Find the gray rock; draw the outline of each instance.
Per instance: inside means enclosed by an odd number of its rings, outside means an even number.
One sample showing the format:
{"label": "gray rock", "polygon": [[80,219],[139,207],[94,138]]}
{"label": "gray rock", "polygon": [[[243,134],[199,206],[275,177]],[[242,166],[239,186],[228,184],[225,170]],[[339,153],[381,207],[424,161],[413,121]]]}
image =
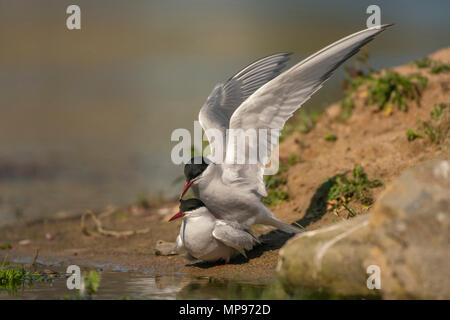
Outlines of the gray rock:
{"label": "gray rock", "polygon": [[155,256],[156,255],[160,255],[165,256],[172,255],[176,255],[178,254],[176,244],[175,242],[167,242],[162,240],[158,240],[154,249]]}
{"label": "gray rock", "polygon": [[[350,296],[366,296],[377,295],[389,299],[413,298],[426,299],[450,299],[450,274],[449,270],[450,254],[450,162],[446,160],[433,160],[406,171],[387,189],[376,203],[371,214],[362,216],[325,228],[301,234],[290,240],[281,250],[278,271],[282,282],[287,292],[294,293],[305,288]],[[379,266],[381,275],[381,290],[368,289],[366,283],[369,276],[366,272],[370,265]]]}

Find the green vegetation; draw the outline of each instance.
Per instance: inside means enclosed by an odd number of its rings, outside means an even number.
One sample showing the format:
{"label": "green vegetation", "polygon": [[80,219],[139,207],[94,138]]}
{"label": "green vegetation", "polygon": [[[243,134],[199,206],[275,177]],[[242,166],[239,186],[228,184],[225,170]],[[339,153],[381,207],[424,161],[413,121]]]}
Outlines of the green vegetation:
{"label": "green vegetation", "polygon": [[316,110],[308,112],[302,110],[297,114],[295,115],[289,120],[281,131],[280,140],[281,141],[286,137],[293,133],[295,131],[305,134],[309,133],[315,126],[319,118],[323,111],[316,111]]}
{"label": "green vegetation", "polygon": [[408,141],[412,141],[416,139],[417,138],[419,138],[423,137],[421,134],[416,132],[409,128],[406,133],[407,139]]}
{"label": "green vegetation", "polygon": [[262,202],[266,205],[271,206],[275,206],[281,203],[289,198],[288,193],[284,191],[281,191],[271,190],[270,189],[267,191],[268,195],[267,197],[263,198]]}
{"label": "green vegetation", "polygon": [[381,111],[386,107],[389,102],[397,106],[397,108],[403,111],[407,111],[406,99],[416,100],[420,99],[421,91],[427,84],[427,79],[419,74],[415,74],[408,76],[403,76],[395,72],[389,70],[383,75],[374,79],[368,80],[369,84],[368,90],[369,94],[368,103],[376,103]]}
{"label": "green vegetation", "polygon": [[86,293],[88,296],[92,296],[93,294],[97,292],[99,287],[101,278],[99,273],[95,270],[91,270],[84,278],[85,287]]}
{"label": "green vegetation", "polygon": [[450,105],[450,104],[440,103],[438,107],[436,104],[435,104],[433,109],[430,114],[431,119],[435,120],[437,121],[440,117],[442,114],[444,109]]}
{"label": "green vegetation", "polygon": [[450,70],[450,66],[447,64],[443,63],[439,61],[432,60],[427,57],[426,57],[419,60],[413,62],[412,64],[414,64],[419,68],[421,69],[426,68],[431,68],[430,72],[433,74],[448,73]]}
{"label": "green vegetation", "polygon": [[83,279],[82,289],[78,290],[78,292],[75,296],[68,295],[63,298],[66,300],[88,300],[92,299],[92,295],[98,292],[98,291],[100,284],[101,278],[100,274],[96,271],[92,270],[84,276]]}
{"label": "green vegetation", "polygon": [[8,250],[12,248],[12,245],[9,243],[2,243],[4,244],[0,244],[0,250]]}
{"label": "green vegetation", "polygon": [[[357,59],[363,62],[369,72],[365,73],[358,64],[353,68],[345,68],[346,72],[347,78],[344,82],[344,92],[345,96],[341,102],[342,116],[345,120],[350,117],[355,104],[353,97],[356,90],[361,86],[365,86],[367,91],[361,95],[365,100],[365,104],[376,104],[380,110],[386,111],[390,113],[393,106],[395,106],[400,110],[407,111],[407,99],[417,101],[420,97],[422,90],[426,87],[428,80],[427,78],[418,73],[407,76],[401,75],[395,71],[389,70],[382,74],[373,70],[367,62],[368,58],[367,54]],[[420,66],[427,65],[428,61],[419,61]]]}
{"label": "green vegetation", "polygon": [[427,57],[420,59],[412,62],[411,64],[415,64],[418,68],[422,69],[423,68],[429,68],[431,65],[431,60]]}
{"label": "green vegetation", "polygon": [[303,162],[303,160],[298,157],[294,155],[291,155],[288,159],[288,164],[291,165],[292,165]]}
{"label": "green vegetation", "polygon": [[344,118],[348,118],[351,114],[351,110],[354,106],[352,95],[360,85],[367,85],[367,97],[365,102],[369,104],[376,104],[380,111],[385,110],[388,106],[392,105],[396,106],[399,110],[407,111],[407,99],[418,101],[422,91],[427,85],[428,79],[419,74],[415,74],[407,76],[400,75],[400,74],[389,69],[384,75],[377,74],[362,76],[351,79],[350,88],[345,91],[345,96],[341,103]]}
{"label": "green vegetation", "polygon": [[308,112],[304,111],[301,111],[299,115],[299,121],[295,129],[302,133],[309,133],[315,126],[319,117],[322,113],[323,112],[316,111],[312,111]]}
{"label": "green vegetation", "polygon": [[10,294],[16,294],[19,289],[23,289],[26,285],[30,286],[34,283],[39,282],[47,282],[52,281],[52,275],[42,274],[35,272],[31,272],[27,271],[23,265],[19,265],[13,266],[6,263],[6,257],[0,267],[0,290],[6,290]]}
{"label": "green vegetation", "polygon": [[354,211],[347,206],[345,204],[354,199],[359,201],[362,205],[371,205],[374,200],[370,189],[382,186],[382,182],[379,180],[369,180],[362,166],[358,164],[356,164],[352,172],[352,177],[349,178],[342,174],[336,176],[327,180],[326,184],[328,184],[327,189],[329,190],[326,199],[331,208],[336,209],[343,206],[350,212],[352,216],[355,215]]}
{"label": "green vegetation", "polygon": [[426,121],[423,121],[422,124],[422,128],[424,132],[433,143],[437,143],[441,137],[441,131],[439,127],[435,126],[434,126],[430,123]]}
{"label": "green vegetation", "polygon": [[423,137],[424,134],[429,138],[432,143],[439,143],[442,137],[442,132],[438,121],[441,117],[444,111],[450,104],[448,103],[440,103],[439,105],[435,104],[432,111],[430,113],[430,121],[425,121],[417,120],[418,126],[417,132],[409,128],[406,133],[407,139],[408,141],[412,141],[419,137]]}
{"label": "green vegetation", "polygon": [[324,135],[324,139],[327,141],[331,142],[335,142],[337,139],[337,135],[332,132],[328,132]]}
{"label": "green vegetation", "polygon": [[296,157],[290,157],[287,162],[280,161],[278,173],[274,175],[266,176],[265,181],[267,188],[267,197],[262,198],[263,203],[268,206],[275,206],[288,199],[289,197],[286,188],[287,180],[286,176],[289,166],[294,164],[300,162],[300,159]]}

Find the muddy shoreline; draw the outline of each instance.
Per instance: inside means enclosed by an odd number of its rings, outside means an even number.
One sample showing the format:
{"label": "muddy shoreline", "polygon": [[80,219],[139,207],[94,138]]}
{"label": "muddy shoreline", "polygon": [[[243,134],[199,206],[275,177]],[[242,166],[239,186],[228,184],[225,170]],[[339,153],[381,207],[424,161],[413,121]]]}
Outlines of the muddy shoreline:
{"label": "muddy shoreline", "polygon": [[[408,128],[417,128],[417,120],[429,121],[431,112],[436,103],[450,103],[449,89],[450,73],[434,74],[410,64],[393,69],[401,74],[420,73],[428,78],[428,83],[418,102],[408,102],[408,112],[393,109],[390,113],[377,111],[373,107],[363,104],[365,87],[355,93],[355,107],[350,118],[345,121],[339,120],[340,103],[330,106],[320,117],[312,130],[308,133],[294,132],[283,140],[280,146],[281,160],[295,157],[300,160],[289,166],[285,174],[287,199],[270,207],[277,217],[286,222],[298,222],[308,230],[312,230],[351,218],[347,213],[328,210],[324,204],[323,183],[331,177],[351,171],[355,164],[362,164],[370,178],[382,180],[383,186],[373,189],[373,194],[375,201],[387,185],[405,169],[428,160],[437,158],[448,159],[450,155],[448,113],[440,121],[444,137],[440,143],[432,143],[425,138],[408,141],[405,135]],[[263,243],[248,254],[249,259],[237,258],[224,266],[190,262],[183,255],[163,256],[155,255],[154,247],[158,240],[173,242],[178,234],[180,222],[167,223],[168,218],[177,211],[177,201],[158,201],[147,206],[134,205],[124,208],[109,208],[95,213],[102,223],[105,230],[125,231],[149,228],[148,233],[119,237],[103,236],[94,230],[94,224],[91,219],[85,220],[90,236],[83,232],[81,225],[81,215],[65,219],[45,220],[0,227],[0,244],[10,244],[11,248],[0,249],[0,258],[21,263],[30,263],[39,249],[38,262],[49,266],[56,265],[63,267],[74,263],[89,268],[101,268],[105,270],[137,271],[155,275],[172,275],[183,274],[195,276],[212,276],[232,279],[267,282],[274,278],[278,261],[278,251],[288,239],[288,235],[263,226],[257,226],[253,229]],[[433,58],[450,64],[450,47],[432,54]],[[360,215],[367,214],[372,208],[351,202],[350,206]],[[334,141],[324,138],[330,131],[335,135]]]}

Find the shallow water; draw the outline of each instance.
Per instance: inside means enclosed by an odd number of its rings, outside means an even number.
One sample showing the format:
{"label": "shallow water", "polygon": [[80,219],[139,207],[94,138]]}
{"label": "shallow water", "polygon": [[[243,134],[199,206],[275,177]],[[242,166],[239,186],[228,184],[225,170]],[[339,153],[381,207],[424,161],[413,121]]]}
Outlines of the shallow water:
{"label": "shallow water", "polygon": [[[98,291],[89,298],[95,299],[166,299],[170,300],[177,299],[256,299],[261,298],[264,291],[267,287],[267,284],[235,281],[202,277],[195,278],[181,275],[171,276],[152,276],[144,273],[132,272],[109,272],[100,272],[101,279]],[[54,280],[50,282],[45,282],[26,284],[15,292],[10,290],[0,289],[0,299],[74,299],[78,298],[78,290],[68,290],[65,277],[55,276]]]}

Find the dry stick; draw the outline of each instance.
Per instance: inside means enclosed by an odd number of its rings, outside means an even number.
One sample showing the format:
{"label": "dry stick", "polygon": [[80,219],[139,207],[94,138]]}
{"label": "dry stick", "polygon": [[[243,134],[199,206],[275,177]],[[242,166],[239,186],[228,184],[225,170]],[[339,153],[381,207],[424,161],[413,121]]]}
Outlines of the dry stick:
{"label": "dry stick", "polygon": [[101,222],[95,215],[91,210],[86,210],[81,217],[81,225],[82,231],[84,234],[89,236],[92,235],[87,229],[85,225],[85,216],[89,215],[90,216],[91,216],[95,224],[95,229],[96,227],[97,232],[105,236],[121,237],[134,235],[137,234],[144,234],[149,232],[151,230],[148,228],[137,230],[119,231],[107,230],[103,229]]}
{"label": "dry stick", "polygon": [[31,265],[33,273],[34,271],[35,273],[36,267],[36,263],[39,253],[39,248],[36,248],[35,253],[35,255],[33,259]]}
{"label": "dry stick", "polygon": [[105,211],[104,211],[100,213],[99,212],[98,219],[101,219],[109,216],[115,212],[117,211],[117,207],[115,206],[108,206]]}

